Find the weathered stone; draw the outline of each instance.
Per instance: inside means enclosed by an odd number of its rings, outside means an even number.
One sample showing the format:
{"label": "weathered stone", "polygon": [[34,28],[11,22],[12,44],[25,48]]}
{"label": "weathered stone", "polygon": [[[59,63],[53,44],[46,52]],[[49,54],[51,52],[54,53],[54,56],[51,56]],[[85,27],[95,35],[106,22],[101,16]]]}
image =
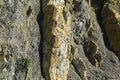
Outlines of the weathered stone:
{"label": "weathered stone", "polygon": [[[120,80],[120,65],[118,57],[120,51],[119,42],[120,13],[119,15],[120,7],[120,0],[1,0],[0,3],[0,80],[112,80]],[[110,46],[109,44],[110,41]],[[117,51],[117,56],[116,54]]]}
{"label": "weathered stone", "polygon": [[100,53],[98,53],[99,48],[96,43],[92,42],[94,41],[90,41],[84,44],[86,45],[83,47],[85,47],[85,51],[86,55],[90,61],[91,63],[92,64],[97,67],[100,67],[100,63],[101,59],[100,61],[101,56],[99,54],[98,58],[99,56],[99,61],[97,60],[96,55]]}
{"label": "weathered stone", "polygon": [[[36,20],[37,16],[39,12],[39,0],[2,0],[0,2],[0,49],[1,47],[0,56],[0,69],[3,69],[1,70],[0,71],[0,79],[5,80],[19,80],[17,79],[24,80],[29,79],[33,80],[37,80],[42,79],[40,70],[39,55],[38,47],[40,38],[39,29],[39,27]],[[15,70],[19,70],[19,67],[15,67],[18,66],[22,66],[17,63],[17,62],[22,56],[25,58],[30,58],[31,62],[28,73],[21,72],[17,73],[16,73],[17,71]],[[24,76],[27,75],[27,77]]]}
{"label": "weathered stone", "polygon": [[107,34],[111,47],[115,50],[118,55],[119,59],[120,57],[120,1],[118,0],[111,0],[107,2],[106,2],[104,7],[102,11],[103,22],[105,30]]}
{"label": "weathered stone", "polygon": [[44,46],[43,51],[44,57],[43,62],[45,77],[46,80],[67,80],[67,76],[69,68],[70,60],[69,62],[70,46],[71,34],[70,35],[71,29],[71,21],[72,19],[71,14],[69,8],[70,10],[71,4],[73,2],[67,3],[70,1],[66,2],[63,0],[55,1],[49,0],[44,2],[43,1],[43,6],[44,18],[43,22],[44,42]]}

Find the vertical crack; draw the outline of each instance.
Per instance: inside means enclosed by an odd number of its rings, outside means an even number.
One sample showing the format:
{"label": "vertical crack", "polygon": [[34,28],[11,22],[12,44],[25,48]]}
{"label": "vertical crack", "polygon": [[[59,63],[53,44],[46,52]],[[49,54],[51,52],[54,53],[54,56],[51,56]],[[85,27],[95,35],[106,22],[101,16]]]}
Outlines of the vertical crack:
{"label": "vertical crack", "polygon": [[44,17],[43,8],[43,0],[40,0],[40,11],[37,17],[37,21],[39,26],[40,35],[41,39],[40,37],[39,51],[40,60],[38,61],[40,61],[41,73],[42,76],[45,77],[44,75],[43,68],[43,44],[44,40],[43,33],[43,21]]}
{"label": "vertical crack", "polygon": [[[114,53],[115,53],[116,56],[118,56],[117,52],[114,50],[110,44],[107,34],[104,28],[104,25],[102,21],[103,20],[102,17],[101,13],[105,2],[104,0],[92,0],[91,4],[91,8],[92,6],[95,10],[95,12],[98,24],[99,24],[101,31],[102,29],[103,35],[103,40],[106,47],[106,48]],[[97,8],[97,9],[94,8],[98,7]]]}

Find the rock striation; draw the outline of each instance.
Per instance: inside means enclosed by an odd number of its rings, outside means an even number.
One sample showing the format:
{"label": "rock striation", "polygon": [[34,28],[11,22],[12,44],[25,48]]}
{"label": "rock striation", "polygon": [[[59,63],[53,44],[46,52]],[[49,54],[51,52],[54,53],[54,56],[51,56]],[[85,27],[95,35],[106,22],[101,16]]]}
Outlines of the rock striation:
{"label": "rock striation", "polygon": [[71,3],[72,3],[71,1],[67,1],[67,2],[63,0],[56,1],[50,0],[45,0],[47,1],[43,1],[43,11],[44,15],[43,24],[43,39],[44,37],[43,44],[43,67],[44,67],[43,71],[45,74],[45,79],[48,80],[58,80],[56,79],[63,80],[67,80],[67,76],[69,68],[70,60],[69,61],[70,50],[71,34],[71,25],[72,19],[70,11]]}

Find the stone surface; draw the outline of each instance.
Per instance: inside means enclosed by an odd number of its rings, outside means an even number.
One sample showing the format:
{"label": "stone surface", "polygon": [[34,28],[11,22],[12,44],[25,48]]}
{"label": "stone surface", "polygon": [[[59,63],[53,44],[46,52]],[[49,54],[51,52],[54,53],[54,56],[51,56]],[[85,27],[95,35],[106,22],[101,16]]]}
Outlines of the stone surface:
{"label": "stone surface", "polygon": [[102,12],[103,22],[105,30],[109,40],[111,46],[117,54],[120,59],[120,1],[118,0],[109,0],[111,1],[107,1],[104,6]]}
{"label": "stone surface", "polygon": [[[2,0],[0,2],[0,79],[3,80],[29,80],[27,79],[34,80],[38,80],[42,77],[39,75],[41,75],[39,59],[39,55],[38,46],[40,38],[39,29],[36,19],[39,12],[39,0]],[[29,68],[27,74],[26,71],[25,70],[21,71],[18,66],[22,66],[23,65],[19,64],[19,59],[23,58],[22,57],[26,59],[27,58],[31,60]],[[25,66],[27,63],[26,61]],[[27,78],[26,76],[27,75]]]}
{"label": "stone surface", "polygon": [[67,80],[67,76],[69,68],[70,61],[69,60],[70,49],[71,33],[71,12],[70,14],[71,1],[66,2],[63,0],[55,1],[50,0],[43,2],[43,11],[44,15],[43,24],[44,39],[43,44],[44,42],[43,53],[44,57],[43,60],[44,72],[46,77],[44,78],[47,80]]}
{"label": "stone surface", "polygon": [[119,59],[120,57],[119,32],[120,7],[120,0],[1,0],[0,3],[0,80],[120,80],[120,63]]}

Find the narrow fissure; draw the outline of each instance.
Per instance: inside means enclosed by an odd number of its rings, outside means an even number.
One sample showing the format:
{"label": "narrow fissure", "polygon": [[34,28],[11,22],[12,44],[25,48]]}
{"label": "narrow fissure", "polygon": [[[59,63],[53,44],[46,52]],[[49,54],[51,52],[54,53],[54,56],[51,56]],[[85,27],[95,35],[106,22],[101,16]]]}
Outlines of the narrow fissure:
{"label": "narrow fissure", "polygon": [[77,76],[78,74],[80,78],[83,78],[79,72],[78,73],[78,68],[72,63],[73,66],[75,71],[77,74]]}
{"label": "narrow fissure", "polygon": [[41,75],[42,75],[44,79],[45,77],[43,70],[43,44],[44,40],[43,33],[43,21],[44,17],[43,8],[43,0],[40,0],[40,11],[37,17],[37,21],[39,26],[40,36],[40,40],[39,49],[39,53],[40,61],[39,59],[40,63],[41,71]]}
{"label": "narrow fissure", "polygon": [[112,48],[108,39],[108,37],[104,28],[104,26],[102,22],[102,17],[101,13],[105,2],[103,1],[105,0],[92,0],[91,5],[94,9],[95,8],[97,7],[97,9],[95,9],[95,13],[96,15],[97,21],[103,33],[103,37],[104,43],[106,47],[106,48],[114,53],[118,56],[116,51]]}

